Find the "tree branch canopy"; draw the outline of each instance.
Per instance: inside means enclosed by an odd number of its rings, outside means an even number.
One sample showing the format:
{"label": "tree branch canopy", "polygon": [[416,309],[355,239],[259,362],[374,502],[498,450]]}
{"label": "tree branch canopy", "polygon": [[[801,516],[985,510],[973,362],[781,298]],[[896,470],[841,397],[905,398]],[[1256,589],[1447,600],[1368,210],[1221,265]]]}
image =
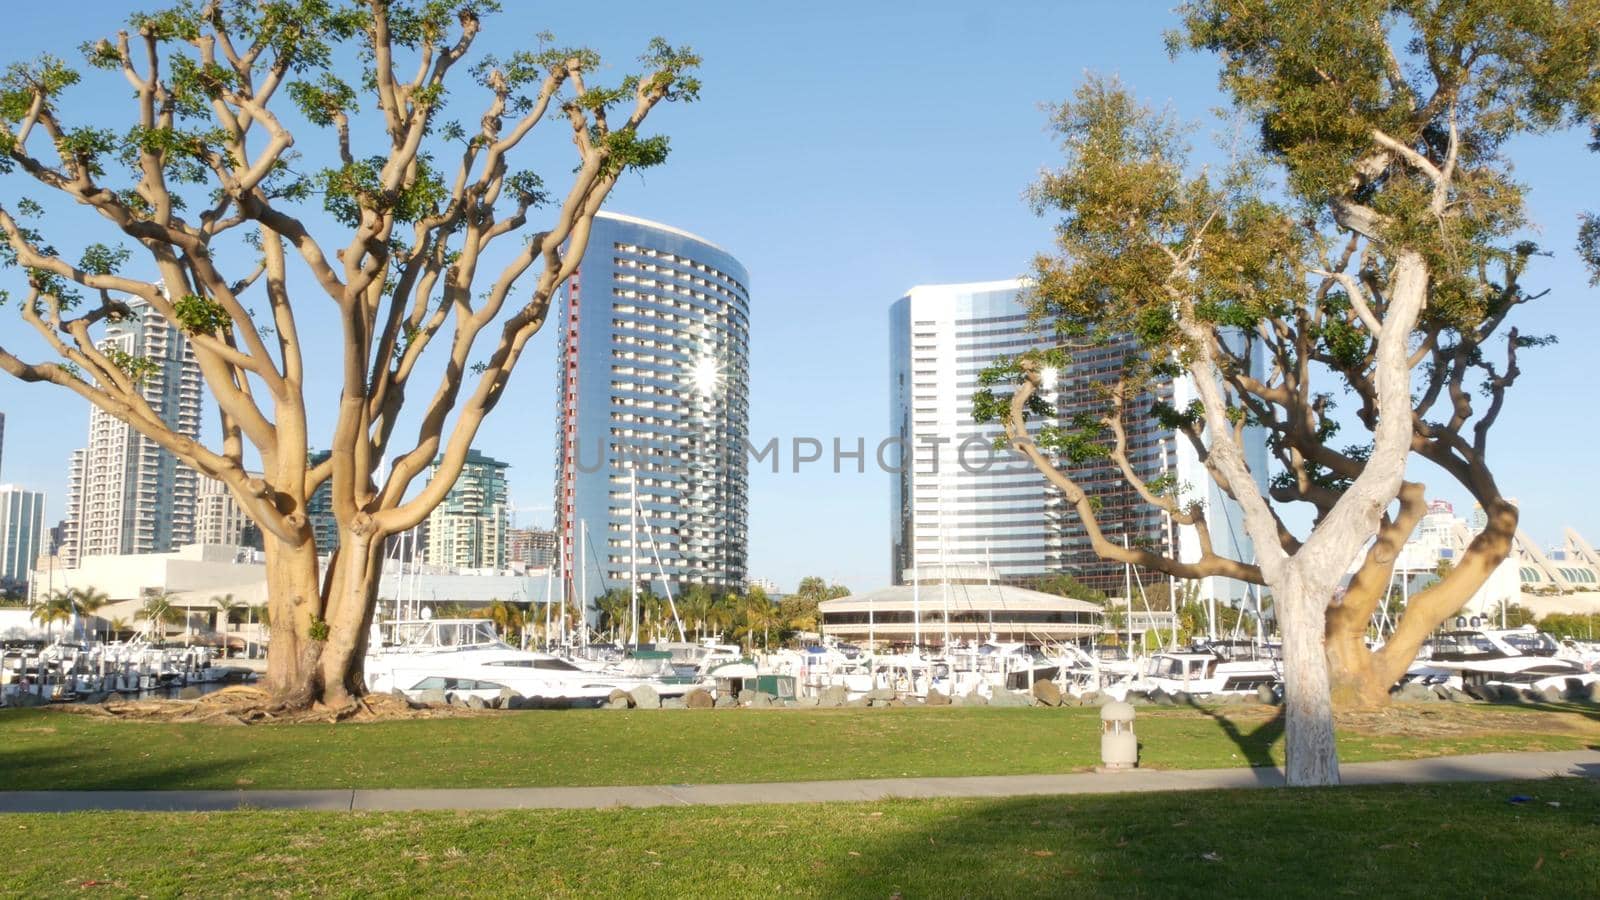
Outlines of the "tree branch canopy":
{"label": "tree branch canopy", "polygon": [[[500,11],[493,0],[182,0],[156,12],[133,14],[122,31],[83,46],[84,71],[51,54],[11,66],[0,78],[0,178],[14,189],[0,199],[0,265],[20,273],[28,288],[20,319],[55,358],[30,361],[10,331],[0,331],[0,367],[18,379],[62,385],[156,441],[187,465],[226,482],[265,532],[274,600],[272,681],[298,703],[359,689],[359,662],[376,587],[375,555],[385,536],[421,520],[448,490],[528,339],[542,326],[551,300],[582,254],[588,227],[619,177],[666,161],[669,139],[643,131],[657,105],[698,98],[697,54],[657,38],[648,44],[634,73],[615,76],[597,52],[532,34],[506,58],[473,52],[486,18]],[[208,449],[152,414],[137,385],[150,361],[102,353],[92,328],[128,312],[123,296],[139,297],[183,332],[219,411],[222,444]],[[90,209],[104,232],[75,261],[46,239],[50,207],[73,204]],[[412,377],[433,351],[444,374],[413,412],[420,431],[397,465],[382,475]],[[319,574],[306,502],[319,485],[329,485],[341,546]],[[126,120],[80,121],[81,92],[109,87],[119,95],[133,89]],[[571,143],[572,166],[543,174],[528,167],[546,131],[556,146]],[[310,359],[301,336],[337,320],[338,362]],[[334,410],[332,432],[312,434],[310,410]],[[411,481],[442,452],[442,461],[415,497]],[[247,450],[262,460],[260,477],[245,475]],[[310,465],[312,448],[331,450],[325,463]],[[559,195],[544,185],[570,177]]]}
{"label": "tree branch canopy", "polygon": [[[1030,195],[1036,211],[1054,219],[1054,248],[1035,257],[1029,309],[1053,348],[998,361],[973,404],[981,421],[1005,421],[1009,439],[1066,495],[1100,554],[1184,577],[1223,572],[1270,586],[1295,674],[1290,685],[1291,782],[1337,778],[1323,658],[1327,608],[1345,574],[1363,558],[1344,605],[1350,610],[1371,609],[1374,585],[1386,584],[1401,527],[1414,518],[1423,486],[1403,480],[1412,453],[1435,462],[1477,497],[1496,524],[1469,548],[1470,566],[1418,602],[1383,656],[1350,652],[1340,659],[1386,691],[1398,676],[1392,665],[1468,597],[1507,553],[1516,512],[1500,495],[1487,463],[1489,434],[1520,371],[1518,351],[1553,340],[1505,329],[1512,310],[1539,297],[1520,285],[1526,260],[1543,251],[1528,239],[1524,192],[1503,152],[1511,139],[1590,119],[1600,57],[1597,6],[1588,0],[1443,4],[1366,0],[1332,5],[1284,0],[1201,0],[1183,5],[1169,48],[1212,52],[1220,61],[1222,86],[1259,135],[1256,147],[1217,166],[1193,167],[1176,116],[1143,106],[1117,81],[1092,75],[1051,116],[1066,162],[1042,175]],[[1206,540],[1199,560],[1145,552],[1139,559],[1094,537],[1096,510],[1072,479],[1075,466],[1109,458],[1144,502],[1177,518],[1189,505],[1127,465],[1121,423],[1131,397],[1146,398],[1144,414],[1192,444],[1214,482],[1240,506],[1256,555],[1250,560],[1221,560]],[[1039,396],[1039,371],[1065,368],[1085,351],[1122,362],[1098,389],[1098,411],[1065,416]],[[1265,435],[1274,470],[1252,472],[1241,449],[1251,428]],[[1289,533],[1277,506],[1302,503],[1313,508],[1313,528],[1303,538]],[[1186,380],[1199,400],[1182,410],[1160,400],[1175,380]],[[1352,417],[1368,434],[1342,448],[1333,441]],[[1295,734],[1326,734],[1320,750],[1295,749]],[[1341,623],[1365,635],[1365,616],[1342,613]],[[1190,513],[1182,526],[1200,529],[1204,516]],[[1333,398],[1355,401],[1341,416]]]}

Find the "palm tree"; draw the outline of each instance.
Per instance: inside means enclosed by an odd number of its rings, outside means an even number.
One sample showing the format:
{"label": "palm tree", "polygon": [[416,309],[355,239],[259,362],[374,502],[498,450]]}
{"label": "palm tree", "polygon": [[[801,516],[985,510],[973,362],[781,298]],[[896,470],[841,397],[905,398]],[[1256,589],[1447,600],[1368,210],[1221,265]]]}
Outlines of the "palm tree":
{"label": "palm tree", "polygon": [[165,638],[165,626],[186,622],[187,614],[173,603],[174,597],[170,593],[153,594],[147,598],[143,607],[136,613],[136,617],[145,620],[158,629],[156,635],[158,640]]}
{"label": "palm tree", "polygon": [[97,612],[111,602],[111,598],[104,592],[92,586],[68,590],[68,596],[77,614],[83,617],[94,617]]}
{"label": "palm tree", "polygon": [[43,602],[36,606],[30,615],[32,620],[46,627],[46,636],[48,642],[53,636],[53,624],[58,621],[65,622],[70,620],[72,615],[72,602],[65,592],[54,591],[47,595]]}
{"label": "palm tree", "polygon": [[131,630],[129,624],[125,619],[119,618],[114,618],[109,621],[107,628],[108,638],[113,639],[119,639],[122,634]]}
{"label": "palm tree", "polygon": [[731,637],[736,637],[742,620],[741,601],[737,594],[730,592],[725,592],[714,597],[707,615],[707,625]]}
{"label": "palm tree", "polygon": [[613,632],[613,640],[618,639],[619,631],[627,620],[630,609],[630,596],[628,592],[618,588],[614,588],[596,598],[595,604],[601,613],[603,626]]}
{"label": "palm tree", "polygon": [[522,609],[515,604],[495,598],[487,608],[472,611],[471,616],[475,618],[487,618],[493,621],[496,627],[509,641],[514,634],[520,634],[524,627],[525,623]]}
{"label": "palm tree", "polygon": [[706,627],[706,623],[711,613],[714,601],[709,588],[701,583],[690,586],[678,600],[679,611],[687,625],[692,626],[697,638],[703,637]]}
{"label": "palm tree", "polygon": [[752,634],[758,627],[762,633],[763,649],[770,649],[770,630],[778,622],[775,608],[765,591],[759,587],[752,587],[746,594],[743,604],[748,629]]}
{"label": "palm tree", "polygon": [[211,602],[219,609],[218,620],[218,630],[222,633],[224,641],[224,651],[227,647],[227,636],[229,632],[228,625],[233,624],[237,614],[247,609],[247,605],[240,601],[235,600],[234,596],[230,593],[224,595],[211,597]]}

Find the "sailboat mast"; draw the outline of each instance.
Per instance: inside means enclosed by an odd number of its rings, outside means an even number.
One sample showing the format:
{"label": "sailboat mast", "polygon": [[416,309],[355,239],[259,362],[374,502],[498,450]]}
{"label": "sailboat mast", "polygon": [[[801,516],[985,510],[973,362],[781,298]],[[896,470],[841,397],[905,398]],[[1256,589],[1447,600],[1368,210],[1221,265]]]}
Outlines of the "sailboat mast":
{"label": "sailboat mast", "polygon": [[630,638],[630,642],[636,649],[638,644],[638,573],[637,558],[638,554],[637,485],[637,468],[630,468]]}
{"label": "sailboat mast", "polygon": [[942,570],[943,640],[942,649],[947,653],[950,642],[950,630],[949,625],[950,605],[946,531],[941,523],[941,558]]}
{"label": "sailboat mast", "polygon": [[913,567],[913,602],[914,648],[920,647],[921,642],[920,635],[920,591],[919,587],[920,575],[919,568]]}
{"label": "sailboat mast", "polygon": [[565,593],[567,586],[565,563],[565,552],[564,541],[557,540],[557,586],[558,603],[556,615],[558,620],[556,625],[561,645],[566,645],[567,641],[566,614],[566,600]]}
{"label": "sailboat mast", "polygon": [[[1133,633],[1132,614],[1133,610],[1131,597],[1132,589],[1132,582],[1131,563],[1125,563],[1125,597],[1127,609],[1127,633],[1129,652],[1131,657],[1133,641]],[[1128,549],[1128,539],[1125,533],[1123,539],[1124,548]]]}
{"label": "sailboat mast", "polygon": [[579,596],[582,611],[581,636],[580,640],[583,647],[587,649],[589,636],[588,625],[588,611],[589,597],[586,587],[587,554],[586,541],[586,524],[580,521],[578,530],[579,534],[579,549],[578,572]]}

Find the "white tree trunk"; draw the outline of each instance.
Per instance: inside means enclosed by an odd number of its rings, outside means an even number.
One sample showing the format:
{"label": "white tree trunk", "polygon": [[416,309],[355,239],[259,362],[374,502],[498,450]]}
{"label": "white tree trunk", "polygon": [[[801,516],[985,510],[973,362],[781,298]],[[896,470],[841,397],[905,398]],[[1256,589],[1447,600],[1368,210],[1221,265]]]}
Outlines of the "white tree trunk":
{"label": "white tree trunk", "polygon": [[1285,696],[1286,775],[1290,786],[1336,785],[1340,780],[1323,625],[1328,591],[1308,585],[1298,574],[1292,573],[1279,584],[1272,585],[1274,602],[1282,635],[1282,656]]}

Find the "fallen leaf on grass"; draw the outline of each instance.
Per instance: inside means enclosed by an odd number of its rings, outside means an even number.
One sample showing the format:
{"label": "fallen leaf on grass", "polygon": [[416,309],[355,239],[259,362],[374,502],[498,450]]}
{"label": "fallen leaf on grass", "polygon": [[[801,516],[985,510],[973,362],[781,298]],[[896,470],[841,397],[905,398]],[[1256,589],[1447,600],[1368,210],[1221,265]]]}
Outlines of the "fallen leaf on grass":
{"label": "fallen leaf on grass", "polygon": [[1051,857],[1055,855],[1054,851],[1046,850],[1035,850],[1029,851],[1033,856],[1043,858]]}
{"label": "fallen leaf on grass", "polygon": [[848,855],[854,857],[860,857],[861,855],[858,851],[847,851]]}
{"label": "fallen leaf on grass", "polygon": [[1537,859],[1532,869],[1536,871],[1541,869],[1544,863],[1544,856],[1540,855]]}
{"label": "fallen leaf on grass", "polygon": [[1208,861],[1220,861],[1222,858],[1219,853],[1212,851],[1201,853],[1201,858]]}

